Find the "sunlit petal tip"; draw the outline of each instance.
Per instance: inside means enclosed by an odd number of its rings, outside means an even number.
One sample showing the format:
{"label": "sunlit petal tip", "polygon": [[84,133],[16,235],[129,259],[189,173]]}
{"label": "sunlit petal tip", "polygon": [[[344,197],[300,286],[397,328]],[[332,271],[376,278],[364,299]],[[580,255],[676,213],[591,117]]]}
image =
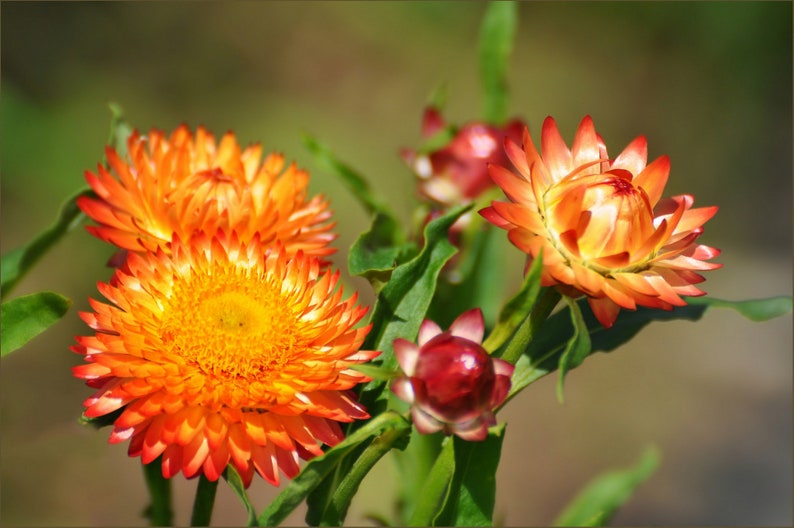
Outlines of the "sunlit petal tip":
{"label": "sunlit petal tip", "polygon": [[418,334],[417,342],[420,347],[425,344],[433,338],[442,333],[440,326],[434,322],[426,318],[421,325]]}
{"label": "sunlit petal tip", "polygon": [[484,419],[476,419],[469,423],[462,426],[459,425],[450,427],[451,432],[462,439],[467,441],[478,442],[484,441],[488,435],[488,425]]}
{"label": "sunlit petal tip", "polygon": [[508,378],[512,377],[515,367],[514,365],[498,358],[494,358],[493,363],[495,374],[498,376],[504,376]]}
{"label": "sunlit petal tip", "polygon": [[632,140],[618,156],[614,160],[611,164],[611,168],[617,168],[627,170],[636,178],[645,168],[647,164],[647,139],[641,135]]}
{"label": "sunlit petal tip", "polygon": [[419,347],[413,343],[407,340],[400,338],[394,339],[393,348],[395,356],[401,369],[409,376],[413,375],[416,363],[418,357]]}
{"label": "sunlit petal tip", "polygon": [[412,384],[409,378],[399,378],[391,384],[391,389],[398,398],[410,404],[413,404],[415,398]]}
{"label": "sunlit petal tip", "polygon": [[500,228],[506,228],[513,225],[508,221],[503,218],[496,210],[493,206],[490,206],[479,210],[479,213],[484,219]]}
{"label": "sunlit petal tip", "polygon": [[572,162],[571,152],[565,143],[553,118],[549,116],[544,120],[541,135],[541,152],[544,165],[548,168],[551,179],[556,182],[562,179],[573,169]]}
{"label": "sunlit petal tip", "polygon": [[431,434],[440,431],[443,427],[443,423],[437,420],[417,407],[413,406],[411,412],[413,423],[419,433],[424,434]]}
{"label": "sunlit petal tip", "polygon": [[450,326],[449,330],[452,335],[466,339],[481,344],[484,334],[484,320],[481,308],[475,308],[465,312],[459,316],[455,320]]}

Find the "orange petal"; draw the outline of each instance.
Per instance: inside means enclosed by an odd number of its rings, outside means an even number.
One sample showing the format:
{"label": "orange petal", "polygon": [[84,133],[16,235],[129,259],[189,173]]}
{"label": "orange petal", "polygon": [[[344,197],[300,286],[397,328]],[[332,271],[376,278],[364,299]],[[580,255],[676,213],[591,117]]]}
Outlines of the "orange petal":
{"label": "orange petal", "polygon": [[[611,168],[625,169],[631,173],[635,178],[645,169],[647,162],[647,139],[643,136],[638,136],[619,154],[611,164]],[[637,185],[635,179],[635,186]]]}
{"label": "orange petal", "polygon": [[596,318],[604,328],[611,328],[613,325],[620,311],[620,307],[608,298],[594,298],[588,298],[588,302]]}
{"label": "orange petal", "polygon": [[635,176],[634,183],[635,187],[640,187],[647,193],[651,206],[655,206],[661,198],[668,179],[670,168],[670,161],[668,156],[665,155],[658,158],[648,165],[642,172]]}
{"label": "orange petal", "polygon": [[561,180],[573,169],[571,153],[561,136],[555,121],[552,117],[547,117],[543,123],[541,135],[541,147],[543,162],[550,172],[551,180],[555,182]]}
{"label": "orange petal", "polygon": [[[596,160],[600,158],[599,147],[594,124],[590,116],[585,116],[580,123],[576,132],[571,149],[572,159],[572,166],[577,167]],[[598,174],[600,167],[593,167],[586,170],[583,174]]]}

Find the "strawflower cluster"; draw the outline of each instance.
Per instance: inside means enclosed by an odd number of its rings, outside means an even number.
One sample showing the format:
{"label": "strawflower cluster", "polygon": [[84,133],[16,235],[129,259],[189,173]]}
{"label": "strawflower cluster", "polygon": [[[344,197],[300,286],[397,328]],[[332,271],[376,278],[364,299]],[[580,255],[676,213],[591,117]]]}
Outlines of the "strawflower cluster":
{"label": "strawflower cluster", "polygon": [[350,368],[380,354],[359,349],[370,327],[358,325],[367,310],[356,305],[356,295],[343,301],[338,272],[332,271],[325,257],[332,252],[331,214],[323,197],[307,198],[308,173],[292,165],[285,169],[283,155],[270,153],[261,163],[261,146],[240,149],[234,135],[227,132],[218,143],[203,127],[194,133],[182,125],[168,137],[154,129],[146,137],[134,132],[128,139],[126,160],[112,148],[106,148],[107,165],[85,175],[96,196],[79,200],[80,208],[98,224],[88,231],[122,250],[113,279],[97,286],[108,302],[90,300],[94,311],[80,314],[96,334],[78,338],[74,350],[87,361],[73,370],[96,392],[84,402],[87,418],[112,417],[111,443],[129,441],[129,454],[148,464],[160,458],[165,478],[181,472],[188,478],[201,474],[215,482],[231,463],[248,487],[255,473],[276,486],[282,473],[291,478],[299,473],[299,460],[322,454],[321,444],[333,446],[344,437],[340,424],[370,417],[351,389],[370,378]]}

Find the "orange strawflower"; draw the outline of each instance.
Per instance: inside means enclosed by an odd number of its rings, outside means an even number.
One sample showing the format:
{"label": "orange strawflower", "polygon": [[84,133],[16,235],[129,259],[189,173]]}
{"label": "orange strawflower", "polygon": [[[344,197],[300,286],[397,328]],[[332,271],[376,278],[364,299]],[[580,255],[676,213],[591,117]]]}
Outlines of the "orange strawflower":
{"label": "orange strawflower", "polygon": [[96,335],[78,338],[73,350],[85,356],[87,363],[74,368],[74,373],[97,391],[84,402],[86,417],[98,417],[120,410],[109,439],[112,444],[130,439],[129,454],[149,464],[162,454],[162,472],[167,479],[181,471],[187,478],[202,473],[210,480],[217,480],[229,463],[234,466],[248,486],[255,471],[274,486],[279,484],[279,470],[291,479],[299,472],[299,458],[307,459],[323,453],[319,444],[335,445],[344,437],[339,424],[369,417],[350,389],[370,379],[349,367],[377,356],[379,352],[358,350],[369,328],[356,326],[367,310],[355,305],[356,295],[343,301],[338,272],[322,271],[319,259],[299,252],[291,259],[280,245],[266,254],[256,235],[248,244],[221,234],[211,238],[202,232],[186,243],[174,236],[169,254],[161,246],[156,253],[130,253],[126,264],[117,270],[110,284],[99,283],[99,290],[111,304],[90,300],[94,311],[80,314]]}
{"label": "orange strawflower", "polygon": [[525,129],[522,148],[508,140],[505,144],[506,151],[518,174],[500,166],[490,166],[491,176],[511,202],[494,202],[480,213],[491,223],[508,230],[509,241],[528,254],[528,265],[543,251],[542,285],[557,285],[563,292],[573,296],[585,294],[596,317],[605,328],[612,326],[621,308],[636,310],[637,305],[665,309],[687,304],[680,296],[699,296],[705,293],[693,285],[705,280],[696,272],[720,268],[720,264],[704,262],[719,255],[719,250],[695,242],[703,231],[703,224],[716,213],[717,207],[692,208],[694,198],[689,194],[662,199],[662,195],[670,170],[669,157],[662,156],[647,165],[647,142],[643,136],[637,137],[614,159],[609,159],[603,139],[596,132],[591,118],[587,116],[579,124],[571,150],[564,142],[553,119],[549,117],[543,123],[540,154]]}
{"label": "orange strawflower", "polygon": [[186,241],[195,232],[234,231],[244,243],[257,235],[263,244],[282,243],[290,256],[301,250],[310,255],[327,256],[335,250],[327,246],[334,238],[327,202],[319,195],[307,201],[308,173],[291,164],[284,171],[284,156],[273,152],[261,162],[262,148],[258,144],[241,150],[233,133],[227,132],[217,145],[213,135],[200,126],[194,135],[184,124],[167,137],[160,130],[150,130],[148,137],[133,132],[127,141],[128,155],[124,160],[110,147],[105,148],[109,170],[99,164],[96,174],[86,170],[86,180],[99,198],[81,197],[78,206],[100,225],[86,227],[92,234],[123,249],[135,251],[153,251],[170,243],[174,234]]}

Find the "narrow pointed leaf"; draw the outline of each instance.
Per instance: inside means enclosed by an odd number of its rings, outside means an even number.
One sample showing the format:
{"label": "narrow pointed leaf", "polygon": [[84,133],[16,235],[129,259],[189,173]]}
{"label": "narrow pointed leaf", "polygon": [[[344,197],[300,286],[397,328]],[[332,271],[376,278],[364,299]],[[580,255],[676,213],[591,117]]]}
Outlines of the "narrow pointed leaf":
{"label": "narrow pointed leaf", "polygon": [[715,307],[724,307],[734,309],[747,319],[758,322],[769,320],[792,312],[792,298],[789,296],[779,296],[770,298],[740,301],[730,301],[708,297],[699,297],[687,299],[690,304],[703,305]]}
{"label": "narrow pointed leaf", "polygon": [[501,424],[489,430],[488,438],[481,442],[469,442],[454,436],[455,464],[455,473],[451,485],[449,497],[442,512],[436,519],[436,525],[453,526],[494,526],[493,517],[496,495],[496,471],[499,463],[506,424]]}
{"label": "narrow pointed leaf", "polygon": [[241,500],[248,514],[247,526],[257,526],[257,516],[256,511],[249,498],[242,480],[239,474],[236,470],[233,465],[229,464],[224,472],[223,476],[236,496]]}
{"label": "narrow pointed leaf", "polygon": [[360,174],[337,158],[328,146],[309,135],[303,135],[303,142],[313,155],[316,163],[323,169],[336,176],[344,183],[365,209],[371,214],[380,213],[391,218],[395,218],[385,200],[375,194],[367,182]]}
{"label": "narrow pointed leaf", "polygon": [[566,349],[560,357],[558,366],[559,370],[559,378],[557,386],[557,394],[559,402],[563,402],[563,384],[566,373],[571,369],[578,367],[591,352],[591,342],[589,330],[583,318],[582,312],[578,304],[571,297],[565,296],[565,300],[568,305],[573,329],[573,334],[566,346]]}
{"label": "narrow pointed leaf", "polygon": [[[448,241],[448,229],[460,215],[468,210],[471,206],[461,206],[428,223],[424,232],[425,245],[416,257],[394,269],[389,281],[378,294],[371,320],[372,327],[361,348],[372,350],[381,350],[381,354],[373,363],[388,371],[396,369],[397,363],[393,353],[392,344],[397,337],[412,339],[416,336],[435,292],[439,272],[457,249]],[[325,482],[315,484],[307,501],[309,508],[306,519],[309,524],[318,523],[331,500],[334,489],[350,469],[351,461],[345,460],[329,474],[324,475]],[[362,389],[359,400],[374,417],[386,410],[388,396],[384,394],[388,389],[384,380],[373,380]],[[348,426],[348,434],[360,426],[357,422]]]}
{"label": "narrow pointed leaf", "polygon": [[630,499],[636,488],[651,476],[658,466],[660,457],[658,450],[654,448],[648,448],[633,467],[623,470],[610,471],[597,477],[583,489],[566,508],[555,522],[555,526],[603,526],[608,523],[617,510]]}
{"label": "narrow pointed leaf", "polygon": [[[648,324],[657,321],[686,320],[697,321],[712,307],[734,309],[749,319],[759,321],[765,320],[790,313],[792,305],[791,297],[778,297],[748,301],[728,301],[707,297],[687,298],[688,305],[674,308],[670,311],[639,307],[636,311],[622,310],[612,328],[606,329],[595,319],[584,298],[577,301],[582,312],[584,322],[591,339],[591,352],[609,352],[626,343]],[[508,400],[529,384],[557,369],[560,358],[573,334],[573,328],[568,307],[549,317],[542,330],[528,346],[523,357],[518,360],[512,381],[512,387]]]}
{"label": "narrow pointed leaf", "polygon": [[507,116],[508,101],[507,75],[509,58],[512,51],[517,25],[517,7],[515,3],[503,1],[492,1],[487,6],[480,33],[479,54],[480,74],[484,100],[483,119],[494,124],[501,124]]}
{"label": "narrow pointed leaf", "polygon": [[[398,337],[412,339],[417,335],[420,326],[434,294],[437,282],[438,274],[448,260],[458,250],[449,242],[447,233],[449,228],[459,216],[469,209],[469,206],[456,208],[447,214],[428,223],[424,233],[425,245],[417,256],[408,262],[395,268],[388,283],[379,293],[372,315],[372,327],[363,346],[366,349],[381,350],[383,354],[376,360],[386,370],[396,368],[396,361],[393,354],[392,343]],[[375,386],[382,386],[382,382],[372,382],[366,391],[371,394]],[[362,394],[362,400],[367,406],[371,401],[366,401]]]}
{"label": "narrow pointed leaf", "polygon": [[20,297],[4,302],[0,306],[0,318],[2,322],[2,331],[0,335],[0,355],[4,356],[18,349],[58,321],[67,311],[71,304],[70,300],[56,293],[46,291]]}
{"label": "narrow pointed leaf", "polygon": [[342,460],[356,448],[386,430],[393,429],[408,428],[408,423],[401,415],[391,412],[386,412],[375,417],[367,422],[337,445],[330,449],[323,455],[309,461],[300,472],[265,510],[258,516],[258,525],[263,526],[274,526],[280,524],[337,466]]}
{"label": "narrow pointed leaf", "polygon": [[85,194],[90,194],[89,190],[82,190],[64,203],[54,224],[38,235],[30,243],[23,247],[15,249],[3,255],[0,264],[0,290],[3,296],[7,296],[20,280],[49,249],[85,217],[76,204],[76,199]]}

